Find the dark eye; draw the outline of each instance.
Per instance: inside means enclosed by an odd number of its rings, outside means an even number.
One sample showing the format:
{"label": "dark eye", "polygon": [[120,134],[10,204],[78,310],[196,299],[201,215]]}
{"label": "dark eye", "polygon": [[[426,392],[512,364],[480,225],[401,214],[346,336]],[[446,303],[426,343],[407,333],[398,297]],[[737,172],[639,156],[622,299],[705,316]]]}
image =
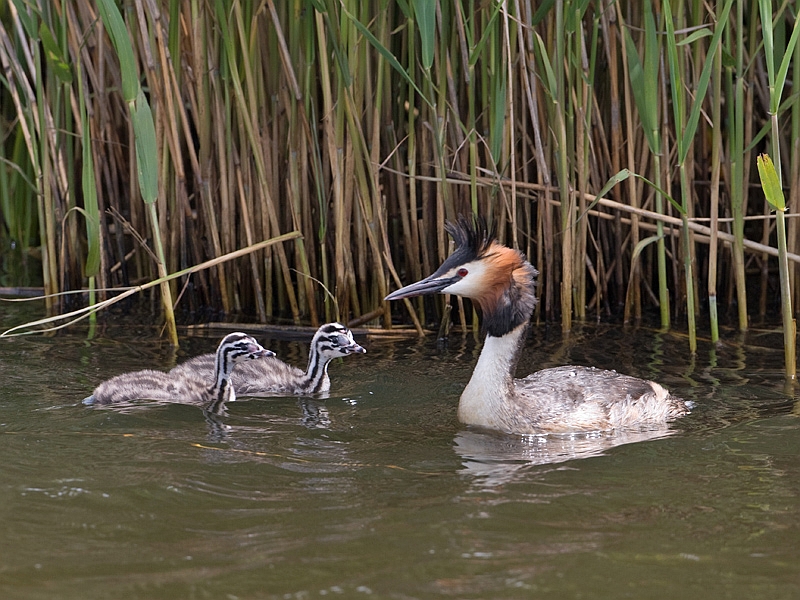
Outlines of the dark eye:
{"label": "dark eye", "polygon": [[457,272],[457,274],[458,276],[463,278],[464,277],[468,274],[468,270],[467,269],[462,267]]}

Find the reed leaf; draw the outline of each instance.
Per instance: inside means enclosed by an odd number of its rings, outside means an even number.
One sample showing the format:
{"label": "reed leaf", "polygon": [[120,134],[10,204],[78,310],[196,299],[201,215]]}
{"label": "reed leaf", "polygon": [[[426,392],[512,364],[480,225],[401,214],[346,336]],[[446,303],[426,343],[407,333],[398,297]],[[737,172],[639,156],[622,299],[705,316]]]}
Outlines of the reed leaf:
{"label": "reed leaf", "polygon": [[631,83],[631,88],[638,112],[651,152],[656,153],[660,152],[657,93],[658,89],[659,49],[651,3],[645,2],[645,38],[644,57],[641,61],[627,26],[623,28],[624,41],[629,67],[629,75]]}
{"label": "reed leaf", "polygon": [[414,22],[419,33],[421,44],[421,53],[422,65],[425,70],[430,70],[433,64],[434,56],[436,25],[436,12],[437,2],[430,0],[412,0],[412,4],[414,11]]}
{"label": "reed leaf", "polygon": [[552,101],[557,103],[557,89],[558,87],[556,78],[546,46],[541,36],[537,33],[535,33],[537,56],[539,63],[544,70],[545,76],[544,82],[545,88],[549,94]]}
{"label": "reed leaf", "polygon": [[155,129],[152,113],[148,101],[140,87],[135,101],[129,103],[135,140],[138,180],[143,199],[147,204],[153,204],[158,198],[158,156]]}
{"label": "reed leaf", "polygon": [[[713,60],[706,60],[697,82],[694,98],[683,131],[678,130],[678,164],[684,163],[694,138],[702,108],[710,80],[713,66]],[[707,50],[708,57],[714,55],[724,32],[734,0],[726,0]],[[667,35],[671,70],[678,67],[672,61],[677,61],[677,47],[671,22],[671,14],[668,8],[665,8],[665,17],[667,21]],[[678,90],[673,90],[673,102],[677,93],[680,99],[680,110],[683,110],[683,103],[682,94],[678,94]],[[669,5],[669,2],[665,2],[665,7]]]}
{"label": "reed leaf", "polygon": [[98,12],[115,49],[119,61],[122,80],[122,86],[121,90],[123,99],[128,103],[136,101],[140,90],[137,65],[125,23],[113,0],[97,0],[97,6]]}
{"label": "reed leaf", "polygon": [[623,169],[612,176],[601,189],[597,194],[595,198],[588,207],[586,211],[593,209],[603,196],[604,196],[616,185],[623,182],[632,177],[644,182],[669,201],[672,206],[680,215],[684,215],[685,211],[681,204],[655,183],[651,181],[647,178],[638,174],[632,172],[628,169]]}
{"label": "reed leaf", "polygon": [[72,82],[72,73],[69,65],[66,61],[61,50],[50,29],[45,22],[41,22],[39,29],[39,37],[45,52],[45,57],[48,65],[59,80],[63,83],[68,84]]}
{"label": "reed leaf", "polygon": [[[771,87],[774,91],[770,96],[770,113],[777,113],[780,105],[782,93],[787,77],[789,67],[792,61],[792,56],[796,45],[800,36],[800,20],[795,14],[794,24],[791,37],[786,45],[779,69],[775,75],[774,82]],[[792,97],[792,102],[797,102],[797,96]],[[771,62],[769,54],[767,56],[767,63]]]}

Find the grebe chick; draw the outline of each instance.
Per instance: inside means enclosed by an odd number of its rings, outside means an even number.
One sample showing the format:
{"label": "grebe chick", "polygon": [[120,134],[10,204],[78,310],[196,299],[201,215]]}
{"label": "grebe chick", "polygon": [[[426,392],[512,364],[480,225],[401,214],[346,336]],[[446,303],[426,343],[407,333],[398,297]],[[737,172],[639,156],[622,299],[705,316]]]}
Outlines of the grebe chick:
{"label": "grebe chick", "polygon": [[[356,342],[351,331],[339,323],[328,323],[320,327],[314,335],[310,347],[308,366],[305,372],[274,357],[269,359],[245,364],[238,367],[232,376],[233,384],[239,393],[247,395],[308,395],[328,392],[330,388],[330,379],[328,373],[328,365],[332,359],[358,353],[366,353],[365,349]],[[172,377],[186,377],[190,372],[205,378],[210,377],[213,355],[208,354],[193,358],[172,369],[169,374]]]}
{"label": "grebe chick", "polygon": [[501,245],[485,228],[460,216],[457,223],[447,223],[444,228],[454,238],[455,250],[431,276],[389,294],[386,301],[436,293],[453,294],[473,299],[480,308],[487,337],[472,376],[460,398],[458,416],[463,423],[516,434],[551,432],[583,432],[658,425],[688,413],[691,405],[671,394],[658,383],[590,367],[566,366],[540,370],[523,379],[514,379],[514,373],[536,302],[535,289],[537,272],[521,252]]}
{"label": "grebe chick", "polygon": [[192,372],[188,371],[177,377],[167,373],[151,370],[145,370],[121,374],[102,383],[94,390],[93,394],[84,400],[83,404],[111,404],[143,399],[170,402],[201,404],[211,413],[218,414],[222,412],[225,403],[234,401],[236,396],[231,380],[231,374],[235,365],[248,361],[273,357],[274,353],[265,349],[249,335],[239,332],[226,335],[219,345],[215,354],[211,355],[213,362],[213,381],[191,376]]}

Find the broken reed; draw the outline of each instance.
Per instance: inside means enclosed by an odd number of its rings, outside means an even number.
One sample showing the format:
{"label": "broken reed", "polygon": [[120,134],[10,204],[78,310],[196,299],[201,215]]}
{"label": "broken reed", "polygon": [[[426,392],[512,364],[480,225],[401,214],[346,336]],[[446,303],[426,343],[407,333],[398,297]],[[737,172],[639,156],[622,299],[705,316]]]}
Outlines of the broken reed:
{"label": "broken reed", "polygon": [[[0,58],[8,76],[2,98],[3,167],[0,174],[4,245],[40,246],[46,292],[87,288],[87,229],[82,212],[89,187],[80,184],[84,141],[89,141],[100,218],[98,291],[158,279],[151,224],[162,234],[166,273],[172,273],[293,230],[304,237],[171,282],[179,319],[203,318],[212,311],[253,313],[259,321],[367,320],[390,326],[390,306],[381,300],[388,290],[431,273],[450,250],[442,221],[471,210],[487,218],[505,242],[524,250],[541,272],[539,317],[570,327],[571,318],[602,317],[620,312],[638,319],[646,307],[660,306],[664,328],[676,317],[690,324],[708,304],[713,328],[718,310],[746,329],[748,312],[764,317],[776,262],[752,242],[775,246],[774,222],[760,193],[750,193],[757,147],[780,147],[791,210],[799,188],[797,73],[800,61],[793,47],[793,72],[774,117],[786,126],[772,129],[758,9],[742,0],[708,3],[484,2],[313,0],[253,3],[213,1],[127,0],[121,10],[156,126],[158,185],[154,224],[139,196],[133,129],[123,97],[119,61],[92,1],[6,3],[0,30]],[[785,56],[795,21],[785,3],[771,3],[775,56]],[[414,300],[418,321],[435,322],[439,305]],[[608,189],[607,202],[596,202],[593,195],[622,172],[637,174]],[[788,220],[789,256],[800,254],[796,218]],[[761,272],[759,297],[746,296],[745,278]],[[707,238],[692,233],[695,221],[712,226]],[[798,284],[793,261],[790,275],[795,312]],[[86,114],[76,108],[82,91]]]}

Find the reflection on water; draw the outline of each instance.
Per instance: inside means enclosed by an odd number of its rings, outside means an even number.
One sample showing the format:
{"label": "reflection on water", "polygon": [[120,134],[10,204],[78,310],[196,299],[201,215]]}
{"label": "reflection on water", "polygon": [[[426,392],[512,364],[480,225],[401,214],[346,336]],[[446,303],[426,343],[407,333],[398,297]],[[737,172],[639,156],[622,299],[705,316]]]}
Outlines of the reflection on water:
{"label": "reflection on water", "polygon": [[554,434],[511,436],[482,431],[464,430],[456,435],[454,443],[455,450],[461,458],[465,473],[469,476],[479,478],[478,485],[488,487],[510,483],[529,466],[560,463],[602,455],[606,451],[617,446],[663,438],[674,434],[675,430],[664,427],[647,430],[624,430],[575,434]]}
{"label": "reflection on water", "polygon": [[[187,339],[177,358],[150,334],[128,339],[123,333],[88,342],[76,334],[0,342],[0,565],[0,598],[264,598],[269,600],[370,596],[376,598],[681,597],[704,594],[711,597],[788,599],[800,596],[796,565],[797,524],[800,520],[800,426],[793,390],[785,393],[780,336],[759,333],[715,347],[701,340],[697,356],[689,358],[683,336],[644,329],[580,325],[572,336],[535,326],[517,374],[560,364],[588,364],[655,379],[697,405],[691,414],[663,430],[568,435],[510,436],[463,427],[456,420],[456,405],[481,349],[476,337],[453,334],[445,345],[432,340],[364,339],[369,354],[360,359],[332,363],[329,398],[238,398],[223,415],[210,416],[194,405],[136,403],[123,407],[85,407],[79,403],[98,382],[120,372],[148,368],[167,369],[188,356],[213,351],[219,335]],[[288,342],[255,336],[289,362],[303,366],[308,341]]]}

